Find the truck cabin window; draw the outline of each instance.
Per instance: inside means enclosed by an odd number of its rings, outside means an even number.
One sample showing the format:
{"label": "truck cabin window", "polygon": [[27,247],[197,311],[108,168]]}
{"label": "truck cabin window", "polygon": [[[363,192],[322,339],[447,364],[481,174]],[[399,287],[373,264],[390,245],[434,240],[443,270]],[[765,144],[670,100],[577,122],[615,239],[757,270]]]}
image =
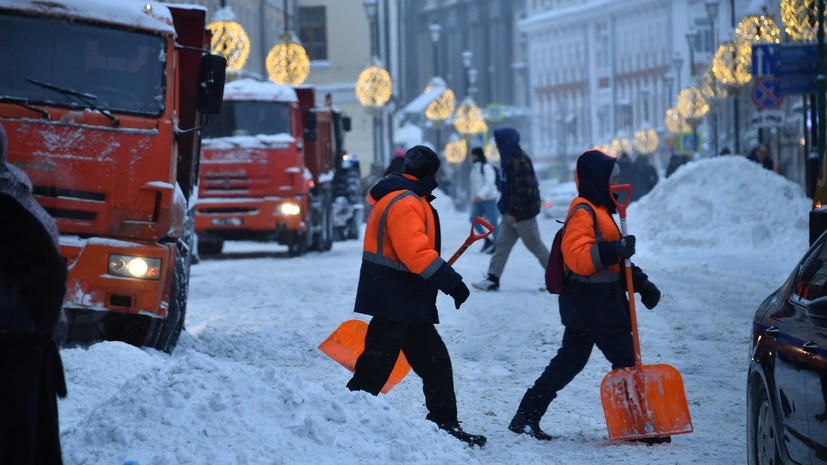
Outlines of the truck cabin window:
{"label": "truck cabin window", "polygon": [[222,137],[291,134],[291,111],[288,103],[280,102],[259,102],[225,101],[219,114],[210,118],[205,133],[204,138],[217,138]]}
{"label": "truck cabin window", "polygon": [[7,44],[26,44],[6,48],[4,66],[0,66],[0,95],[21,99],[32,105],[49,105],[81,109],[97,109],[114,113],[140,114],[159,116],[164,112],[166,87],[164,83],[166,60],[165,39],[161,36],[110,27],[92,27],[86,24],[47,18],[36,18],[0,14],[0,27]]}

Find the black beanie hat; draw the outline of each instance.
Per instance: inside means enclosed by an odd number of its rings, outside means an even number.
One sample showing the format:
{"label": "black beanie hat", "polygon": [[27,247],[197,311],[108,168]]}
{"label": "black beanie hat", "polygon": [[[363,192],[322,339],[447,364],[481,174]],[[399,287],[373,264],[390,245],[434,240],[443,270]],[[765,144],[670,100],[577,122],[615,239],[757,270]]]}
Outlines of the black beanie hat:
{"label": "black beanie hat", "polygon": [[433,176],[440,168],[440,161],[436,153],[428,147],[421,145],[417,145],[408,150],[404,156],[404,164],[403,173],[415,176],[418,180],[428,176]]}
{"label": "black beanie hat", "polygon": [[481,158],[485,158],[484,150],[480,147],[473,147],[471,151],[472,156],[475,156]]}

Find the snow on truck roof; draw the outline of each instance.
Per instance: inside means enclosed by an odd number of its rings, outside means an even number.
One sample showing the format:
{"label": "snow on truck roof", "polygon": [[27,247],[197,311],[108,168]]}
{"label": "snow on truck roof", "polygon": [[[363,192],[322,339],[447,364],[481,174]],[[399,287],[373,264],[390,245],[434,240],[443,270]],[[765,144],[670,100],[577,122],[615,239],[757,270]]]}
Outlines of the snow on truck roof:
{"label": "snow on truck roof", "polygon": [[92,21],[169,34],[175,34],[171,13],[165,4],[156,1],[132,0],[0,0],[0,10],[15,10],[71,19],[83,19]]}
{"label": "snow on truck roof", "polygon": [[267,101],[290,102],[298,102],[298,98],[295,91],[292,87],[273,83],[246,78],[233,81],[225,84],[224,95],[224,100],[229,101]]}

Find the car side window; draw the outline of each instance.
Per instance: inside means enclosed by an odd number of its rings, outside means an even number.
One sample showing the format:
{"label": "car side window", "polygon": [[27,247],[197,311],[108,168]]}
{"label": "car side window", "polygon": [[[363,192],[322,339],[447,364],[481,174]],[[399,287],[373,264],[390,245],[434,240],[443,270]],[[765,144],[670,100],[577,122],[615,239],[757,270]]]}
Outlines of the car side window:
{"label": "car side window", "polygon": [[810,254],[801,264],[801,268],[796,278],[793,294],[794,299],[801,301],[811,301],[820,297],[827,295],[827,247],[822,243],[819,247]]}

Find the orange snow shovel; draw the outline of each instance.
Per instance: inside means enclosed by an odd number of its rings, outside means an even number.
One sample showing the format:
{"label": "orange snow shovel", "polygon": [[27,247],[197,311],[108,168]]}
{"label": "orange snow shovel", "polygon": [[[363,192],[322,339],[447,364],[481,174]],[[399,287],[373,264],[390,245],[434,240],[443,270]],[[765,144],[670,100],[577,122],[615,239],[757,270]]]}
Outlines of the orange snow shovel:
{"label": "orange snow shovel", "polygon": [[[355,365],[358,358],[364,350],[365,338],[369,324],[361,320],[347,320],[341,324],[329,337],[319,345],[319,349],[324,353],[352,372],[355,372]],[[453,264],[459,257],[473,242],[486,237],[494,231],[494,226],[478,215],[473,221],[471,227],[471,232],[462,245],[448,261],[449,266]],[[386,393],[402,380],[410,370],[410,365],[401,351],[393,369],[381,392]],[[478,235],[474,232],[474,224],[481,224],[487,231]]]}
{"label": "orange snow shovel", "polygon": [[[613,441],[660,437],[693,432],[693,430],[681,375],[674,367],[665,364],[643,365],[641,360],[632,277],[632,266],[630,260],[626,258],[625,267],[629,307],[635,354],[635,367],[614,369],[606,375],[601,384],[601,397],[609,434],[609,438]],[[611,195],[620,215],[622,236],[627,236],[626,211],[631,195],[631,185],[626,184],[610,186]],[[625,190],[625,198],[623,203],[618,202],[614,194]]]}

